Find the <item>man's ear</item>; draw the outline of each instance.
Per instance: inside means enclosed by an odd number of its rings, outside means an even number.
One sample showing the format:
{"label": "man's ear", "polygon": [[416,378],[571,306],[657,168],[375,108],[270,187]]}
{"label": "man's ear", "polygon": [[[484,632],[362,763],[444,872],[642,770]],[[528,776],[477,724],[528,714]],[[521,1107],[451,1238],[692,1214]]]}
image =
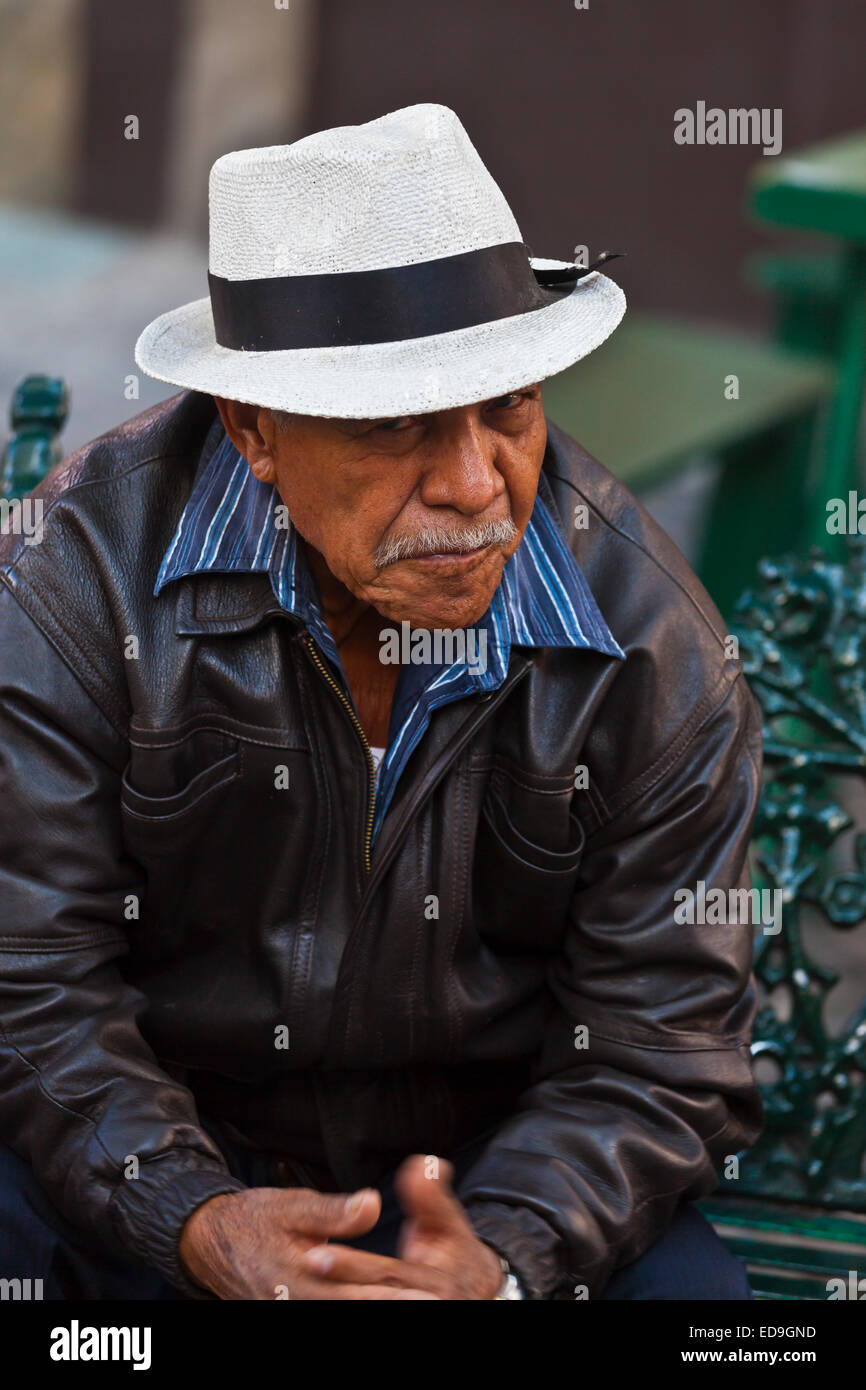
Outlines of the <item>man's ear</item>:
{"label": "man's ear", "polygon": [[[214,396],[215,401],[227,435],[238,451],[247,461],[254,475],[262,482],[275,483],[276,473],[271,445],[275,427],[267,428],[268,414],[262,407]],[[266,432],[262,433],[262,424]]]}

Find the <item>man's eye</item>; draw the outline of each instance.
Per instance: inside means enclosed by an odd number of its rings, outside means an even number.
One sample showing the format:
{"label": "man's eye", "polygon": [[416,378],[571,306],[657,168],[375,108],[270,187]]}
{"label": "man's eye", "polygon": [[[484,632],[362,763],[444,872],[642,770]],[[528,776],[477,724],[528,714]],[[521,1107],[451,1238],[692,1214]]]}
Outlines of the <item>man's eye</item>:
{"label": "man's eye", "polygon": [[494,408],[513,408],[529,398],[528,393],[516,392],[512,392],[495,399],[492,403]]}
{"label": "man's eye", "polygon": [[410,427],[416,422],[413,416],[403,416],[379,422],[373,427],[376,429],[385,430],[391,432],[396,432]]}

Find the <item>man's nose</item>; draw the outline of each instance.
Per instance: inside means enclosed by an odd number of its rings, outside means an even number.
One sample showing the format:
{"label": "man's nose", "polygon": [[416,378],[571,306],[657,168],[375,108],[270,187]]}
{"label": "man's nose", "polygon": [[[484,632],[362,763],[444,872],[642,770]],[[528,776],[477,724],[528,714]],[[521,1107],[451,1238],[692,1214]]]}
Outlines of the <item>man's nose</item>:
{"label": "man's nose", "polygon": [[497,469],[495,444],[484,429],[470,422],[443,435],[425,464],[420,491],[425,506],[436,507],[449,506],[467,515],[477,515],[489,508],[497,496],[505,490],[504,479]]}

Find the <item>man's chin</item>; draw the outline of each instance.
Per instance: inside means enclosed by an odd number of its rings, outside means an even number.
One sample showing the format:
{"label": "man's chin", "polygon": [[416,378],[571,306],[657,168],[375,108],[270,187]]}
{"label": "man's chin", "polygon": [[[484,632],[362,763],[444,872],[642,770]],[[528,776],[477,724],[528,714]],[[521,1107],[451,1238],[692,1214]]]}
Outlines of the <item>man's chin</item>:
{"label": "man's chin", "polygon": [[398,625],[402,622],[409,622],[413,628],[434,629],[454,629],[474,626],[481,618],[489,606],[492,594],[473,599],[451,600],[439,594],[429,599],[413,595],[374,604],[378,613],[393,624]]}
{"label": "man's chin", "polygon": [[[437,574],[432,568],[421,586],[415,579],[403,591],[396,583],[391,593],[373,600],[376,611],[394,623],[408,621],[413,627],[429,629],[453,629],[470,627],[476,624],[487,610],[500,580],[505,561],[502,554],[488,557],[483,583],[476,582],[470,585],[458,572],[443,570]],[[397,579],[396,570],[401,567],[396,564],[391,567],[393,579]]]}

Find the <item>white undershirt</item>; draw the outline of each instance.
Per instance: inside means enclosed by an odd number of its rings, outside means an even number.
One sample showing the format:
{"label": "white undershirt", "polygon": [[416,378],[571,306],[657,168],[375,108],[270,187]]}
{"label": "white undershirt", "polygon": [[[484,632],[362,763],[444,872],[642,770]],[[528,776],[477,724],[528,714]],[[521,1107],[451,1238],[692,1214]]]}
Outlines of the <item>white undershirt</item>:
{"label": "white undershirt", "polygon": [[381,747],[373,747],[372,745],[370,750],[373,758],[376,780],[378,780],[380,765],[385,754],[385,748]]}

